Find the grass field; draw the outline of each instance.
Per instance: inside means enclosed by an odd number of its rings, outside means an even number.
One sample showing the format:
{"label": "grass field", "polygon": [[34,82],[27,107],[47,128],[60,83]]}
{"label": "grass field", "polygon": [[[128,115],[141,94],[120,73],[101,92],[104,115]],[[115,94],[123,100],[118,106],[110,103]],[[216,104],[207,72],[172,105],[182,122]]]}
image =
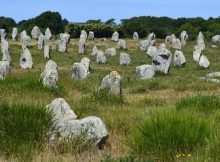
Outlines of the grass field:
{"label": "grass field", "polygon": [[[91,55],[93,46],[101,40],[89,41],[88,50],[86,55],[78,54],[78,40],[73,39],[70,43],[67,53],[59,53],[51,50],[51,59],[57,63],[59,70],[59,81],[57,89],[52,89],[44,88],[39,81],[39,77],[47,61],[43,56],[43,51],[37,49],[37,42],[33,42],[33,46],[30,49],[32,56],[34,65],[34,69],[24,70],[20,68],[19,63],[22,44],[9,40],[9,49],[12,59],[11,71],[4,81],[0,81],[0,100],[2,104],[0,106],[0,112],[4,112],[8,115],[15,113],[21,113],[21,118],[18,114],[17,120],[8,120],[4,117],[4,113],[0,114],[0,127],[0,142],[7,146],[10,142],[12,143],[11,150],[0,146],[0,161],[12,161],[19,160],[28,161],[23,154],[25,150],[29,150],[28,154],[33,155],[30,160],[37,161],[92,161],[115,162],[120,161],[124,162],[141,161],[199,161],[220,161],[220,138],[219,134],[220,122],[220,100],[219,96],[220,84],[203,82],[198,79],[210,72],[220,71],[220,48],[212,49],[210,42],[206,42],[206,49],[204,53],[208,58],[211,64],[208,69],[202,69],[194,61],[192,55],[192,51],[196,42],[192,41],[187,44],[182,50],[186,56],[187,62],[186,67],[182,68],[176,68],[172,64],[168,75],[157,73],[154,79],[146,80],[138,80],[135,75],[135,68],[140,65],[147,64],[151,64],[151,58],[144,52],[137,49],[137,42],[131,40],[127,40],[128,46],[126,53],[130,54],[132,63],[128,66],[119,66],[119,55],[122,50],[117,50],[117,56],[107,57],[107,64],[96,64],[96,58]],[[105,123],[109,132],[109,139],[104,149],[100,150],[96,148],[86,148],[74,149],[62,148],[62,152],[59,148],[51,148],[45,140],[43,135],[39,139],[35,132],[39,132],[45,133],[45,128],[39,128],[38,116],[25,109],[42,109],[54,99],[58,97],[62,97],[69,103],[79,118],[94,115],[100,117]],[[122,99],[115,96],[111,96],[105,93],[98,94],[98,89],[101,83],[102,78],[114,70],[118,71],[122,77],[123,93]],[[92,60],[92,70],[90,76],[84,80],[75,80],[71,79],[72,69],[72,64],[79,61],[86,56]],[[36,129],[30,130],[23,129],[24,127],[17,127],[19,133],[31,131],[34,135],[24,136],[12,135],[16,126],[11,122],[15,122],[19,125],[31,124]],[[19,146],[20,137],[28,137],[23,147],[14,148],[12,139],[16,141]],[[117,44],[108,40],[105,44],[97,47],[104,50],[108,47],[117,47]],[[40,112],[44,115],[42,118],[47,128],[48,122],[48,118],[46,113]],[[36,118],[36,122],[26,120],[22,121],[22,117],[25,118],[31,115],[33,120]],[[13,107],[7,113],[4,111],[5,107]],[[39,147],[29,143],[39,141]],[[158,46],[163,40],[158,40],[156,45]],[[17,106],[22,111],[15,111]],[[4,129],[9,125],[11,129]],[[22,114],[23,110],[28,113]],[[7,138],[9,143],[5,143]],[[174,50],[170,49],[174,53]]]}

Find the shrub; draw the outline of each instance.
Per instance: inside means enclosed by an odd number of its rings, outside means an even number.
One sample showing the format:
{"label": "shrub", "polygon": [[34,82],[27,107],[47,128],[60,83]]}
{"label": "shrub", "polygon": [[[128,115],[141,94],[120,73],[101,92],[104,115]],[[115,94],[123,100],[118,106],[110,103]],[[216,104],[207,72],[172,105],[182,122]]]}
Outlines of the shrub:
{"label": "shrub", "polygon": [[34,152],[43,149],[43,147],[47,141],[47,133],[52,127],[51,121],[52,116],[50,112],[46,112],[46,109],[38,105],[28,105],[10,104],[2,103],[0,106],[0,153],[7,157],[11,157],[14,156],[20,159],[27,160],[32,158]]}
{"label": "shrub", "polygon": [[139,155],[148,155],[158,157],[163,160],[170,160],[175,157],[176,153],[188,153],[192,152],[196,149],[205,144],[206,138],[210,138],[210,127],[209,123],[205,120],[195,115],[191,115],[190,113],[184,112],[179,113],[175,111],[159,112],[156,111],[151,113],[150,115],[143,123],[135,132],[132,136],[131,140],[129,143],[129,145],[134,152]]}

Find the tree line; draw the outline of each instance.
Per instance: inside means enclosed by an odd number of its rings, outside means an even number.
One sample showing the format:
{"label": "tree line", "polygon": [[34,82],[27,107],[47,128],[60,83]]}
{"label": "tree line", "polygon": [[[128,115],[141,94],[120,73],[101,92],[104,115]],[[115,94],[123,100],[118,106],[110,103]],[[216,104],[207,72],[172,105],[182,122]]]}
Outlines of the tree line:
{"label": "tree line", "polygon": [[135,31],[138,32],[140,37],[142,38],[146,37],[149,33],[154,32],[157,36],[157,38],[164,38],[172,33],[178,36],[183,30],[187,31],[191,39],[195,39],[200,31],[202,31],[206,38],[210,39],[214,35],[220,34],[220,17],[216,18],[211,17],[206,19],[200,17],[192,18],[182,18],[174,19],[167,17],[161,17],[145,16],[135,17],[128,19],[122,19],[120,24],[116,24],[114,19],[110,19],[103,23],[100,19],[96,20],[89,20],[83,23],[70,23],[67,19],[63,19],[59,12],[55,12],[47,11],[34,18],[29,19],[20,21],[21,22],[16,23],[14,19],[5,17],[0,17],[0,28],[6,29],[7,32],[10,33],[13,27],[17,27],[20,32],[26,30],[28,34],[36,24],[42,31],[49,27],[52,33],[56,35],[63,32],[69,32],[72,38],[78,38],[81,30],[92,31],[94,32],[96,37],[110,37],[114,31],[118,31],[121,37],[131,37]]}

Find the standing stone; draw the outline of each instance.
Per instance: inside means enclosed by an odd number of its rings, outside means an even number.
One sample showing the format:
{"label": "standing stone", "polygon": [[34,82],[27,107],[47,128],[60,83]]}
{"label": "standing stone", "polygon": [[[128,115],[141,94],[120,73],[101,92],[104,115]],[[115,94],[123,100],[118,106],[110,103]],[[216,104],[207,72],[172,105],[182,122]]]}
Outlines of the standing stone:
{"label": "standing stone", "polygon": [[118,42],[118,47],[119,49],[123,49],[126,50],[127,49],[127,45],[125,41],[126,40],[120,39]]}
{"label": "standing stone", "polygon": [[186,63],[186,59],[182,51],[180,51],[176,50],[174,56],[174,66],[183,67],[184,67]]}
{"label": "standing stone", "polygon": [[106,56],[104,52],[99,50],[96,57],[96,62],[98,63],[102,63],[102,64],[106,63],[107,59],[106,60]]}
{"label": "standing stone", "polygon": [[11,57],[8,50],[4,50],[3,54],[2,61],[8,61],[10,65],[11,60]]}
{"label": "standing stone", "polygon": [[154,57],[156,55],[157,51],[157,47],[154,46],[150,46],[149,48],[148,46],[147,53],[150,57]]}
{"label": "standing stone", "polygon": [[92,55],[91,53],[92,56],[96,56],[98,52],[98,49],[96,45],[93,47]]}
{"label": "standing stone", "polygon": [[119,40],[119,33],[116,31],[115,31],[112,36],[112,41],[118,42]]}
{"label": "standing stone", "polygon": [[18,36],[18,32],[17,28],[13,28],[12,33],[12,40],[15,42],[17,40]]}
{"label": "standing stone", "polygon": [[199,63],[199,67],[200,66],[204,68],[208,68],[210,64],[210,63],[207,57],[203,55],[200,57]]}
{"label": "standing stone", "polygon": [[49,28],[47,28],[45,32],[45,38],[48,42],[50,40],[52,36],[51,32]]}
{"label": "standing stone", "polygon": [[216,35],[212,37],[212,42],[215,43],[220,43],[220,35]]}
{"label": "standing stone", "polygon": [[1,42],[1,51],[3,54],[6,49],[8,52],[9,46],[8,41],[7,41],[4,39],[2,39]]}
{"label": "standing stone", "polygon": [[95,32],[90,31],[89,34],[88,39],[93,40],[94,40],[94,36],[95,38],[94,33]]}
{"label": "standing stone", "polygon": [[98,89],[100,90],[109,89],[109,93],[111,94],[118,95],[122,95],[122,90],[121,77],[117,71],[112,71],[110,74],[103,78],[101,85],[102,86]]}
{"label": "standing stone", "polygon": [[0,34],[1,38],[0,42],[1,41],[5,39],[7,34],[6,33],[5,29],[0,29]]}
{"label": "standing stone", "polygon": [[200,48],[196,45],[194,48],[193,53],[193,58],[195,62],[199,62],[200,57],[201,53],[202,52]]}
{"label": "standing stone", "polygon": [[105,54],[108,56],[115,56],[116,54],[116,49],[114,48],[108,48],[107,50],[106,48]]}
{"label": "standing stone", "polygon": [[86,44],[86,40],[82,38],[80,38],[79,43],[79,53],[82,54],[86,53],[86,48],[87,48]]}
{"label": "standing stone", "polygon": [[188,40],[188,35],[186,31],[182,31],[180,36],[181,40],[181,45],[184,46],[186,45],[186,41]]}
{"label": "standing stone", "polygon": [[200,47],[201,51],[203,51],[205,50],[205,46],[204,37],[202,33],[203,32],[199,32],[199,34],[197,38],[197,45],[199,49]]}
{"label": "standing stone", "polygon": [[172,48],[176,49],[181,50],[181,43],[179,39],[173,39],[172,42]]}
{"label": "standing stone", "polygon": [[39,38],[38,36],[38,49],[41,49],[39,50],[44,49],[46,39],[44,35],[43,34],[40,34]]}
{"label": "standing stone", "polygon": [[142,65],[137,67],[136,68],[136,76],[140,79],[144,80],[145,79],[149,79],[153,78],[155,74],[154,67],[151,65]]}
{"label": "standing stone", "polygon": [[31,34],[33,39],[37,40],[39,37],[41,33],[40,28],[39,30],[38,26],[36,26],[32,29]]}
{"label": "standing stone", "polygon": [[70,34],[66,33],[61,33],[60,36],[60,40],[65,40],[66,44],[69,44],[70,40]]}
{"label": "standing stone", "polygon": [[56,87],[58,80],[57,64],[54,61],[50,60],[49,60],[45,66],[45,68],[43,72],[42,72],[40,76],[40,80],[42,80],[43,85],[46,87],[52,88],[56,88]]}
{"label": "standing stone", "polygon": [[133,40],[138,41],[139,40],[139,36],[137,32],[134,32],[133,35]]}
{"label": "standing stone", "polygon": [[129,65],[131,61],[130,59],[130,55],[125,53],[120,53],[120,65]]}
{"label": "standing stone", "polygon": [[152,64],[155,70],[163,72],[165,74],[167,74],[168,73],[171,62],[171,60],[172,56],[170,51],[165,48],[162,48],[157,50],[157,54],[153,57]]}
{"label": "standing stone", "polygon": [[32,58],[30,51],[25,47],[23,47],[20,60],[20,64],[21,68],[26,69],[28,68],[32,68],[33,65]]}
{"label": "standing stone", "polygon": [[81,61],[80,63],[74,63],[73,66],[73,71],[72,78],[75,79],[84,79],[88,77],[90,73],[91,63],[90,59],[86,57],[84,57]]}
{"label": "standing stone", "polygon": [[50,53],[49,44],[45,44],[44,49],[44,56],[45,58],[49,58],[50,57]]}
{"label": "standing stone", "polygon": [[172,45],[173,40],[177,39],[175,38],[177,37],[173,34],[171,35],[166,37],[165,42],[165,43],[169,44],[168,43]]}
{"label": "standing stone", "polygon": [[61,52],[67,52],[67,43],[65,38],[63,38],[59,40],[58,43],[58,51]]}
{"label": "standing stone", "polygon": [[86,31],[84,30],[81,31],[80,39],[82,39],[87,40],[88,36]]}
{"label": "standing stone", "polygon": [[139,47],[141,51],[146,51],[150,45],[150,41],[148,40],[144,40],[140,41]]}
{"label": "standing stone", "polygon": [[50,140],[56,140],[56,136],[57,132],[59,134],[61,139],[65,139],[69,140],[76,138],[80,136],[83,140],[84,142],[88,141],[89,142],[94,142],[91,144],[95,145],[99,145],[103,140],[107,138],[108,134],[106,127],[102,120],[100,118],[93,116],[86,117],[82,119],[77,119],[76,115],[72,109],[66,102],[63,98],[58,98],[54,100],[47,106],[48,111],[52,112],[53,116],[54,126],[55,130],[53,134],[50,138]]}
{"label": "standing stone", "polygon": [[27,34],[26,30],[23,30],[20,34],[20,41],[23,42],[24,37],[28,36],[27,35]]}
{"label": "standing stone", "polygon": [[6,76],[9,72],[10,70],[10,63],[7,61],[0,61],[0,80],[4,80]]}

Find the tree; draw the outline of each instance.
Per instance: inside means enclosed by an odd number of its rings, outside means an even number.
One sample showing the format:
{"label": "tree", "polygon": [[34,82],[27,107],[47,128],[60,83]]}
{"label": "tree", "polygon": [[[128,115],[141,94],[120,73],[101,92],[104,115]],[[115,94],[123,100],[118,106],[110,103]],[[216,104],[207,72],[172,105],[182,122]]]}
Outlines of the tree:
{"label": "tree", "polygon": [[85,23],[90,24],[101,23],[101,19],[97,19],[99,20],[89,20]]}
{"label": "tree", "polygon": [[104,23],[111,26],[113,26],[118,25],[115,23],[115,19],[113,18],[108,20]]}

